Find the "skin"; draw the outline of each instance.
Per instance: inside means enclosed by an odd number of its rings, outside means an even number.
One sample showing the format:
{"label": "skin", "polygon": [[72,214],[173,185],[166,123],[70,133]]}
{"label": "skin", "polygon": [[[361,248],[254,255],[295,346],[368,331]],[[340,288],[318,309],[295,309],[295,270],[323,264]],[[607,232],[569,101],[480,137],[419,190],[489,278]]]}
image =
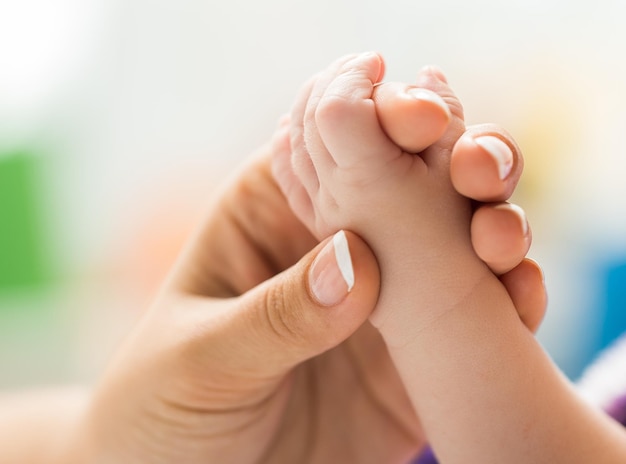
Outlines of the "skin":
{"label": "skin", "polygon": [[[271,160],[283,157],[288,146],[288,121],[284,121],[270,144],[262,148],[224,187],[158,298],[126,340],[93,393],[80,389],[9,396],[0,405],[0,449],[6,462],[130,462],[334,462],[405,462],[422,448],[425,439],[407,393],[378,331],[367,320],[378,298],[379,266],[368,245],[357,235],[347,232],[356,278],[354,289],[338,304],[329,308],[319,304],[308,290],[308,272],[317,253],[329,240],[318,241],[293,214],[271,171]],[[517,216],[501,216],[518,222],[519,228],[483,228],[482,234],[510,241],[509,258],[508,287],[523,319],[534,329],[546,309],[540,269],[530,261],[521,261],[530,243]],[[394,118],[430,118],[422,105],[392,104],[405,96],[381,85],[380,117],[394,127]],[[467,146],[458,152],[460,161],[470,155],[486,161],[476,165],[488,172],[498,169],[478,147]],[[511,192],[522,168],[506,179],[492,182],[494,191]],[[417,146],[434,142],[422,134],[414,138],[404,133],[403,142]],[[521,154],[505,134],[517,164],[521,166]],[[476,127],[476,134],[495,134],[493,127]],[[506,200],[506,193],[499,193],[498,200]]]}
{"label": "skin", "polygon": [[[291,137],[293,178],[284,185],[299,185],[304,194],[291,201],[301,218],[317,236],[324,236],[340,228],[349,228],[364,237],[378,257],[382,277],[380,298],[369,319],[380,332],[425,431],[441,463],[491,462],[522,463],[615,463],[626,462],[626,435],[621,426],[580,399],[520,320],[506,286],[508,278],[500,280],[479,258],[471,244],[498,215],[511,213],[511,207],[473,213],[471,202],[457,191],[454,183],[472,188],[473,179],[459,179],[451,168],[455,147],[467,145],[462,106],[444,79],[432,69],[419,75],[417,85],[438,94],[450,108],[450,121],[441,138],[415,155],[392,141],[385,132],[377,114],[374,93],[383,71],[382,59],[374,53],[348,56],[335,62],[302,90],[292,113]],[[473,243],[483,254],[496,256],[486,240]],[[501,232],[521,226],[519,221],[498,223]],[[497,261],[497,270],[507,269],[505,261]]]}

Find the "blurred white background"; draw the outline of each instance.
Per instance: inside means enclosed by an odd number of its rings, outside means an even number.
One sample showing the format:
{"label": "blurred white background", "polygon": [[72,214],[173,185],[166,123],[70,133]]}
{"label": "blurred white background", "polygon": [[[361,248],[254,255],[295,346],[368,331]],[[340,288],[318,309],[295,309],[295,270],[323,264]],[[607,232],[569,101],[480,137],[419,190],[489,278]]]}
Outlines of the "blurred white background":
{"label": "blurred white background", "polygon": [[387,79],[410,81],[421,66],[435,63],[444,69],[465,106],[468,123],[498,122],[514,133],[526,155],[526,174],[515,199],[526,208],[535,234],[532,256],[544,266],[550,297],[549,311],[539,336],[543,344],[568,375],[576,376],[598,346],[602,322],[604,270],[626,260],[626,159],[622,142],[626,125],[626,4],[620,1],[544,0],[507,1],[323,0],[304,2],[281,0],[254,1],[160,0],[4,0],[0,5],[0,158],[25,148],[35,154],[40,207],[54,283],[38,290],[0,292],[0,387],[88,379],[95,376],[130,321],[145,307],[182,241],[200,215],[219,181],[270,135],[279,116],[288,109],[301,83],[335,58],[353,51],[378,50],[387,59]]}

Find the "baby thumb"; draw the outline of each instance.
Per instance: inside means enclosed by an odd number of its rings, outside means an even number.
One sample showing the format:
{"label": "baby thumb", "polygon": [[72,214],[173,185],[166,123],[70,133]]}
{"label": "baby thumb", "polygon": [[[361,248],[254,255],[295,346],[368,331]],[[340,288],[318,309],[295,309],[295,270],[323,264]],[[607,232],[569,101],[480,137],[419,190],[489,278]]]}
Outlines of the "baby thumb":
{"label": "baby thumb", "polygon": [[282,375],[296,365],[341,343],[357,330],[366,320],[376,305],[379,289],[379,268],[375,257],[365,242],[353,233],[341,231],[324,241],[292,267],[250,291],[238,299],[235,311],[231,312],[231,340],[233,344],[229,361],[233,370],[265,376]]}

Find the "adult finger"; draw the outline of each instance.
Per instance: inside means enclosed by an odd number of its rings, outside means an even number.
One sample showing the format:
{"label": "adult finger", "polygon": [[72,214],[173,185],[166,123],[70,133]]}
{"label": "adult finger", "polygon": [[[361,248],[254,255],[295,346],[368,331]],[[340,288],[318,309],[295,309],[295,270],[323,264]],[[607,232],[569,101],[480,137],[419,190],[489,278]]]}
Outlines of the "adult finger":
{"label": "adult finger", "polygon": [[528,259],[524,259],[521,263],[510,271],[499,277],[501,281],[507,290],[512,300],[523,323],[533,332],[537,331],[545,314],[547,303],[547,294],[542,271],[538,264],[532,260]]}
{"label": "adult finger", "polygon": [[411,153],[418,153],[434,143],[445,133],[450,119],[450,111],[445,101],[436,93],[427,89],[399,82],[389,82],[375,86],[372,96],[380,124],[388,137],[405,151]]}
{"label": "adult finger", "polygon": [[491,269],[494,273],[499,275],[509,271],[519,264],[527,254],[532,241],[532,234],[524,210],[515,204],[503,203],[482,205],[474,213],[471,224],[471,238],[474,249],[477,254]]}
{"label": "adult finger", "polygon": [[523,169],[523,157],[520,149],[512,137],[500,127],[494,124],[482,124],[467,128],[464,134],[455,144],[451,157],[451,178],[456,191],[472,199],[484,202],[504,201],[510,197],[517,185]]}
{"label": "adult finger", "polygon": [[377,301],[379,289],[379,268],[375,257],[365,242],[353,233],[340,231],[331,238],[324,241],[295,265],[238,298],[222,302],[227,305],[213,321],[219,321],[220,329],[216,331],[214,326],[209,328],[212,343],[205,344],[206,354],[211,357],[213,365],[218,349],[222,368],[231,373],[244,373],[255,378],[272,378],[281,376],[294,366],[337,345],[346,339],[366,321]]}

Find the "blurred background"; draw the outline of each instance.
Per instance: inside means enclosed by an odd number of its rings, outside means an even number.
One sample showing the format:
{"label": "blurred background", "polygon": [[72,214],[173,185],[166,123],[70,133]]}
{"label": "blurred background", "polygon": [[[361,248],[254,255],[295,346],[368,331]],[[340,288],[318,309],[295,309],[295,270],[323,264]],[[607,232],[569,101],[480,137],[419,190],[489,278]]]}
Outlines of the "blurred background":
{"label": "blurred background", "polygon": [[531,256],[543,264],[550,298],[549,312],[538,337],[567,375],[575,379],[590,358],[626,328],[626,159],[623,143],[626,124],[626,5],[623,1],[541,0],[508,1],[490,0],[386,0],[246,1],[174,0],[22,0],[0,2],[0,388],[15,388],[50,383],[88,381],[96,377],[130,324],[148,305],[187,234],[197,222],[220,180],[269,137],[279,116],[288,109],[302,81],[344,53],[374,49],[387,58],[387,79],[411,81],[419,68],[429,63],[441,66],[464,103],[468,122],[496,122],[508,128],[516,137],[526,156],[525,176],[515,199],[526,208],[535,235]]}

